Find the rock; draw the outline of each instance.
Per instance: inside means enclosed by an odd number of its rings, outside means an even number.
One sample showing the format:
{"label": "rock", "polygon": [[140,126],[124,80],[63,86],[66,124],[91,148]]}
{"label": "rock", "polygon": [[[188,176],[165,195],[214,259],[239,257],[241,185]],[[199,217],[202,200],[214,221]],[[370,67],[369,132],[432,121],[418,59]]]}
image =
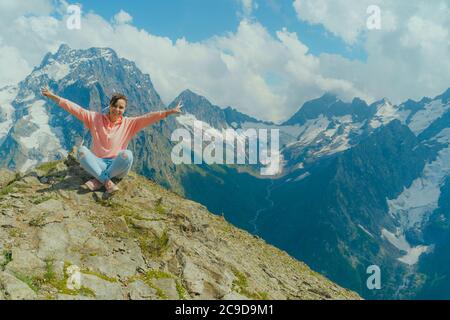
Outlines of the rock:
{"label": "rock", "polygon": [[221,298],[224,300],[249,300],[249,298],[240,294],[236,292],[233,291],[228,293]]}
{"label": "rock", "polygon": [[38,257],[42,259],[52,258],[63,261],[67,258],[66,251],[69,244],[69,236],[66,231],[63,224],[50,224],[45,226],[40,230],[38,235],[39,241]]}
{"label": "rock", "polygon": [[94,228],[90,222],[84,219],[80,218],[75,218],[65,221],[65,226],[70,238],[70,244],[74,247],[78,246],[82,247],[87,240],[91,237],[94,230]]}
{"label": "rock", "polygon": [[160,221],[156,221],[140,220],[132,218],[131,221],[132,224],[135,228],[146,229],[153,233],[156,236],[160,238],[162,237],[166,229],[166,224]]}
{"label": "rock", "polygon": [[137,280],[129,284],[128,288],[129,292],[129,296],[131,300],[154,300],[159,299],[156,290],[148,286],[141,280]]}
{"label": "rock", "polygon": [[31,277],[36,276],[43,277],[46,271],[46,263],[30,252],[30,251],[17,248],[12,248],[12,261],[6,266],[6,270],[13,274],[17,273],[25,275]]}
{"label": "rock", "polygon": [[121,217],[114,218],[113,221],[115,231],[119,232],[120,233],[129,233],[129,230],[128,225],[124,217],[123,216],[119,216]]}
{"label": "rock", "polygon": [[27,185],[39,185],[41,183],[38,178],[37,176],[32,175],[28,175],[20,179]]}
{"label": "rock", "polygon": [[6,186],[10,183],[15,180],[16,176],[15,173],[7,169],[2,168],[1,170],[0,168],[0,188],[2,188]]}
{"label": "rock", "polygon": [[176,284],[175,280],[170,278],[162,278],[158,279],[152,279],[151,282],[157,287],[162,290],[169,300],[179,300],[179,296],[177,291]]}
{"label": "rock", "polygon": [[17,226],[17,222],[16,219],[10,216],[6,216],[0,215],[0,227],[5,228],[11,227],[15,227]]}
{"label": "rock", "polygon": [[62,294],[58,294],[57,296],[57,300],[93,300],[96,298],[92,297],[85,296],[79,295],[74,295]]}
{"label": "rock", "polygon": [[5,295],[12,300],[27,300],[36,299],[37,297],[36,293],[25,283],[21,281],[12,275],[6,272],[0,272],[0,287],[2,287]]}
{"label": "rock", "polygon": [[109,245],[104,241],[94,236],[90,238],[84,243],[84,253],[92,256],[96,255],[103,256],[110,254]]}
{"label": "rock", "polygon": [[45,214],[56,213],[60,213],[64,212],[65,208],[62,202],[58,200],[54,199],[50,199],[48,200],[43,202],[35,206],[30,210],[30,214],[36,215],[37,214],[42,214],[47,213]]}
{"label": "rock", "polygon": [[[85,257],[84,266],[89,269],[100,273],[112,278],[118,278],[123,279],[128,278],[136,274],[136,270],[140,269],[144,270],[146,266],[142,254],[140,247],[133,241],[128,239],[126,239],[118,244],[108,243],[106,248],[110,249],[107,255],[89,255]],[[115,251],[116,252],[110,255],[111,251]],[[96,243],[94,239],[92,243]]]}
{"label": "rock", "polygon": [[141,255],[133,255],[126,252],[119,252],[112,255],[106,257],[104,256],[90,256],[86,257],[84,265],[92,270],[100,273],[112,278],[118,278],[124,279],[135,275],[138,268],[145,268],[145,263]]}
{"label": "rock", "polygon": [[17,200],[13,202],[12,201],[10,205],[15,208],[22,209],[26,208],[26,205],[24,204],[20,201]]}
{"label": "rock", "polygon": [[116,282],[112,282],[98,278],[97,276],[86,274],[82,274],[81,282],[82,286],[92,290],[95,294],[96,299],[105,300],[117,300],[124,299],[120,284]]}
{"label": "rock", "polygon": [[197,267],[190,259],[186,257],[186,260],[184,266],[183,273],[183,277],[185,281],[186,288],[192,296],[198,296],[203,293],[204,285],[204,272]]}
{"label": "rock", "polygon": [[[44,186],[37,180],[38,174],[30,174],[16,182],[25,186],[0,197],[0,253],[12,251],[12,260],[8,254],[0,254],[0,263],[3,267],[0,273],[0,299],[35,299],[50,296],[61,300],[104,299],[159,299],[160,289],[168,299],[179,299],[176,283],[180,282],[186,290],[185,299],[248,299],[235,291],[244,289],[256,297],[261,293],[268,297],[278,299],[323,298],[354,299],[358,296],[339,287],[299,263],[285,253],[270,246],[209,213],[205,207],[186,200],[133,173],[134,179],[121,181],[122,193],[110,202],[102,202],[96,193],[84,193],[78,190],[77,181],[89,178],[77,167],[50,169],[58,165],[53,163],[43,167],[52,170],[47,176],[57,182],[52,187]],[[61,294],[56,283],[50,281],[44,284],[39,293],[34,292],[33,278],[43,278],[51,270],[56,279],[71,279],[73,285],[82,283],[76,295]],[[155,277],[144,281],[143,277],[150,269],[169,272],[178,278]],[[153,205],[162,198],[167,214],[157,214]],[[80,268],[77,274],[69,272],[71,266]],[[0,175],[0,182],[9,180]],[[242,288],[234,282],[240,280]],[[128,201],[134,192],[135,199]],[[89,297],[89,293],[95,293],[95,297]],[[157,251],[151,248],[164,248]],[[8,179],[15,179],[15,174]]]}

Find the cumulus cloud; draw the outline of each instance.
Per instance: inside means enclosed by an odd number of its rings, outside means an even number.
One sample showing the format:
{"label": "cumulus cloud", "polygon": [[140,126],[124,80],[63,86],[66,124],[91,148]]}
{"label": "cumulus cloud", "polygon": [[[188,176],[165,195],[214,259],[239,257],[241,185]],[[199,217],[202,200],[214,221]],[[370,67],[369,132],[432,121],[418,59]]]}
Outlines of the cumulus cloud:
{"label": "cumulus cloud", "polygon": [[[0,73],[0,85],[21,80],[39,62],[47,51],[55,52],[61,43],[68,43],[72,48],[111,47],[122,57],[135,61],[142,71],[150,74],[156,89],[167,104],[186,87],[205,96],[218,106],[234,106],[241,111],[264,120],[282,121],[292,115],[302,103],[330,91],[348,100],[356,96],[372,101],[385,96],[397,101],[440,93],[449,86],[450,68],[448,58],[448,29],[444,28],[449,16],[445,11],[427,18],[427,6],[417,6],[405,8],[407,21],[400,21],[398,6],[383,8],[383,17],[389,17],[382,30],[370,32],[364,29],[365,22],[359,22],[359,27],[350,32],[335,26],[328,15],[331,11],[326,0],[317,0],[319,4],[318,12],[307,15],[312,23],[319,23],[349,42],[363,41],[369,57],[365,62],[348,60],[338,55],[324,54],[313,56],[297,34],[285,29],[279,30],[274,37],[259,23],[253,19],[242,19],[236,31],[200,42],[190,42],[183,38],[175,40],[155,35],[132,25],[132,18],[124,11],[120,11],[110,23],[95,13],[83,14],[81,30],[69,30],[65,25],[65,16],[58,18],[51,16],[48,10],[40,14],[28,15],[24,10],[0,31],[0,46],[7,48],[2,54],[2,63],[8,71]],[[311,5],[315,1],[301,0],[311,6],[299,6],[305,10],[314,10]],[[254,1],[244,1],[244,8],[254,8]],[[13,65],[17,66],[18,73],[13,72]],[[345,20],[346,16],[343,12],[339,18]],[[449,10],[444,4],[441,10]]]}
{"label": "cumulus cloud", "polygon": [[[409,98],[419,99],[424,96],[435,96],[442,92],[450,86],[450,39],[449,35],[450,17],[449,1],[443,0],[411,3],[405,0],[392,1],[384,0],[296,0],[293,5],[299,19],[314,24],[320,24],[328,31],[341,38],[351,46],[358,42],[362,43],[367,53],[367,59],[364,63],[347,60],[340,56],[324,54],[320,56],[322,74],[329,77],[337,77],[355,84],[361,91],[366,92],[375,98],[387,97],[398,103]],[[366,23],[369,16],[367,9],[371,5],[377,5],[381,11],[381,30],[368,30]]]}
{"label": "cumulus cloud", "polygon": [[[173,41],[168,38],[155,36],[128,23],[116,23],[130,20],[119,18],[110,23],[94,13],[83,15],[82,30],[70,30],[65,27],[64,17],[60,20],[50,16],[29,17],[25,16],[18,17],[9,27],[5,42],[15,47],[30,67],[38,64],[46,52],[56,50],[61,42],[65,42],[74,48],[103,47],[111,47],[121,56],[134,61],[145,72],[150,74],[157,90],[165,102],[169,102],[184,89],[189,88],[205,96],[214,103],[223,106],[233,106],[244,112],[259,118],[278,121],[285,119],[297,110],[300,104],[307,99],[314,98],[328,90],[350,92],[349,96],[359,93],[352,85],[336,78],[328,78],[320,75],[320,61],[308,53],[308,48],[292,33],[281,29],[274,38],[261,24],[249,19],[243,19],[235,33],[231,33],[202,42],[190,42],[184,39]],[[17,77],[17,81],[23,79],[22,75]],[[125,16],[119,13],[116,17]]]}
{"label": "cumulus cloud", "polygon": [[21,56],[20,52],[16,48],[9,46],[4,46],[0,45],[0,69],[2,72],[0,78],[0,88],[9,85],[17,83],[20,79],[24,79],[28,75],[30,68],[27,62]]}

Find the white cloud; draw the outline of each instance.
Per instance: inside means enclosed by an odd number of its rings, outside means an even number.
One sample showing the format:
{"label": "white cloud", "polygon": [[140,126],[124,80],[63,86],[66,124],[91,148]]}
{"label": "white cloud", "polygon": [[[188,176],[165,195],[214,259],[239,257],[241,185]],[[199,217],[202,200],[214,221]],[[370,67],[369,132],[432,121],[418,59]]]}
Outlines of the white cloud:
{"label": "white cloud", "polygon": [[[358,41],[359,36],[367,31],[367,20],[369,17],[367,10],[369,6],[374,5],[380,7],[383,18],[382,25],[384,30],[392,30],[395,26],[395,21],[392,16],[390,11],[386,9],[388,0],[299,0],[295,0],[293,5],[299,19],[314,24],[321,24],[329,31],[335,35],[344,39],[347,43],[352,44]],[[403,0],[396,0],[399,2],[405,1]],[[409,1],[407,5],[412,5]]]}
{"label": "white cloud", "polygon": [[[299,19],[314,24],[321,24],[330,32],[341,38],[350,45],[360,42],[367,52],[367,61],[363,63],[346,59],[336,55],[321,55],[321,73],[329,77],[338,78],[351,82],[362,91],[369,93],[373,98],[389,97],[394,103],[399,103],[409,98],[418,99],[424,96],[434,96],[440,94],[450,86],[450,39],[449,35],[450,17],[449,0],[439,0],[413,3],[405,0],[390,1],[386,0],[296,0],[293,4]],[[367,30],[366,21],[369,16],[366,11],[367,7],[373,4],[378,5],[381,11],[381,30]]]}
{"label": "white cloud", "polygon": [[113,19],[116,24],[124,24],[132,22],[132,18],[133,19],[131,15],[123,10],[119,10],[121,11],[115,15]]}
{"label": "white cloud", "polygon": [[[307,99],[315,98],[325,90],[333,90],[344,93],[350,91],[352,95],[358,92],[345,81],[320,76],[320,61],[308,53],[308,48],[299,41],[296,35],[285,30],[280,31],[275,39],[261,24],[246,19],[242,20],[236,32],[202,42],[193,43],[181,38],[174,42],[168,38],[155,36],[130,24],[111,24],[96,14],[90,13],[83,16],[82,30],[70,30],[66,28],[64,21],[47,16],[17,18],[6,33],[11,35],[4,41],[16,47],[30,67],[38,64],[46,52],[55,51],[62,42],[68,43],[72,48],[111,47],[121,56],[136,62],[142,71],[150,74],[157,90],[165,102],[169,102],[184,89],[188,88],[205,96],[218,105],[235,107],[244,112],[262,119],[284,120],[298,109],[299,105]],[[17,81],[22,79],[24,75],[17,77]]]}
{"label": "white cloud", "polygon": [[2,70],[0,78],[0,88],[1,88],[7,85],[15,84],[26,77],[30,71],[30,67],[27,62],[21,56],[17,49],[13,47],[0,45],[0,70]]}

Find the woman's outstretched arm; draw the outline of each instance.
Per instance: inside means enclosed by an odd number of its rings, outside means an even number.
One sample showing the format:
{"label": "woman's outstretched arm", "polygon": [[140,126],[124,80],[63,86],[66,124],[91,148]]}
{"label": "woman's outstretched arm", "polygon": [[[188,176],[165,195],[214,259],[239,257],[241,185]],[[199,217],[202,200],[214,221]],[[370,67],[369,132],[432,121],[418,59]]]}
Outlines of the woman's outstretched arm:
{"label": "woman's outstretched arm", "polygon": [[133,134],[137,133],[137,132],[145,127],[165,118],[169,116],[169,115],[181,113],[181,109],[183,105],[180,100],[175,108],[167,110],[163,110],[149,113],[136,117],[130,119],[133,121],[132,130]]}
{"label": "woman's outstretched arm", "polygon": [[54,101],[62,108],[72,114],[81,121],[89,128],[91,126],[95,112],[90,111],[85,109],[74,103],[55,94],[48,89],[48,87],[42,87],[41,90],[42,95],[49,98]]}

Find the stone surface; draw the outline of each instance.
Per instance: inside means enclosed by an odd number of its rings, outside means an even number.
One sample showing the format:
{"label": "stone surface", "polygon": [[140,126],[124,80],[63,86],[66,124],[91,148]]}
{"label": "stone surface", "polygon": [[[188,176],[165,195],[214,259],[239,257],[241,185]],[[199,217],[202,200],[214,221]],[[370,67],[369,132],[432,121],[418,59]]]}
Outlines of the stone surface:
{"label": "stone surface", "polygon": [[162,278],[158,279],[152,279],[152,283],[157,287],[162,290],[162,292],[166,295],[169,300],[178,300],[179,296],[177,291],[176,284],[175,280],[170,278]]}
{"label": "stone surface", "polygon": [[148,286],[141,280],[137,280],[133,282],[128,286],[129,294],[129,298],[132,300],[154,300],[159,299],[156,290]]}
{"label": "stone surface", "polygon": [[4,296],[11,300],[27,300],[36,299],[37,297],[36,293],[25,283],[21,281],[14,276],[6,272],[0,272],[0,281],[1,287],[3,291]]}
{"label": "stone surface", "polygon": [[87,274],[83,274],[81,280],[81,285],[93,291],[96,299],[101,300],[117,300],[124,299],[120,284],[116,282],[111,282],[92,275]]}
{"label": "stone surface", "polygon": [[15,179],[15,173],[9,170],[3,168],[1,169],[0,170],[0,188],[2,188],[7,185],[12,181]]}
{"label": "stone surface", "polygon": [[24,250],[19,248],[15,248],[11,250],[12,254],[12,261],[6,266],[6,270],[13,274],[17,273],[28,276],[37,276],[41,277],[45,274],[46,268],[45,262],[40,259],[34,254],[28,250]]}
{"label": "stone surface", "polygon": [[[102,201],[102,192],[92,193],[80,193],[79,184],[87,178],[78,166],[55,165],[56,169],[46,176],[54,183],[52,188],[35,179],[38,175],[19,178],[15,183],[28,186],[12,193],[0,194],[0,265],[0,299],[58,299],[62,300],[101,299],[179,299],[178,284],[186,299],[360,299],[355,293],[343,289],[310,269],[306,265],[247,233],[234,227],[223,219],[208,212],[206,208],[192,201],[186,200],[133,173],[130,178],[120,182],[121,194]],[[61,288],[61,283],[67,283],[70,267],[80,269],[82,288],[68,293],[66,288]],[[45,279],[45,285],[33,284],[33,279]],[[158,201],[162,203],[164,213],[157,207]],[[12,252],[12,260],[7,256],[4,252]],[[96,297],[88,297],[93,292]]]}

